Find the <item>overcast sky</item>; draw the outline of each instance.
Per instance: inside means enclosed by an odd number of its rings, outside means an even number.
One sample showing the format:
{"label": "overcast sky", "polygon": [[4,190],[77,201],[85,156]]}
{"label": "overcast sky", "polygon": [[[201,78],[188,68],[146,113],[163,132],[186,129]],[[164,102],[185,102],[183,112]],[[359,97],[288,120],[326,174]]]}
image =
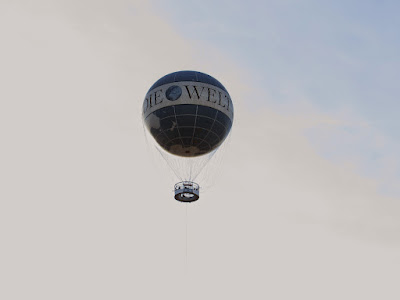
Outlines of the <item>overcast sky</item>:
{"label": "overcast sky", "polygon": [[[398,103],[399,37],[398,4],[393,1],[258,1],[90,1],[38,1],[1,1],[0,6],[0,104],[1,140],[0,177],[0,299],[8,299],[333,299],[399,299],[400,232],[399,137]],[[149,150],[144,137],[140,112],[144,96],[151,85],[164,74],[183,69],[203,71],[219,79],[229,91],[235,106],[234,127],[212,187],[205,190],[199,201],[188,206],[173,199],[171,174]],[[188,256],[186,264],[185,227],[186,207],[188,211]]]}

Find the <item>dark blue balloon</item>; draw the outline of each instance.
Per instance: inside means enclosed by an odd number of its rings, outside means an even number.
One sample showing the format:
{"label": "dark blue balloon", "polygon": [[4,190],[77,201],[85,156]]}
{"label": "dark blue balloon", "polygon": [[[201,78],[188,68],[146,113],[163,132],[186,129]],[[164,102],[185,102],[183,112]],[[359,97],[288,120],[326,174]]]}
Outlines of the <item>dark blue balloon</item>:
{"label": "dark blue balloon", "polygon": [[229,94],[223,85],[217,80],[209,75],[194,71],[181,71],[166,75],[153,84],[145,98],[143,116],[146,126],[159,145],[171,154],[187,157],[193,157],[205,154],[215,150],[225,139],[231,130],[233,119],[233,106]]}

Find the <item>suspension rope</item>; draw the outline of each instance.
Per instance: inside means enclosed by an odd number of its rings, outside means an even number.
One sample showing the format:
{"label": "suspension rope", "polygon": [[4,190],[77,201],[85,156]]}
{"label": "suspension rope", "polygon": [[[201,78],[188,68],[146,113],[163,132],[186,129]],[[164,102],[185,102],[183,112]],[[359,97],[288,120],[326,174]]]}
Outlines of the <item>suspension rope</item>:
{"label": "suspension rope", "polygon": [[187,278],[188,274],[188,203],[185,203],[186,216],[185,217],[185,275]]}

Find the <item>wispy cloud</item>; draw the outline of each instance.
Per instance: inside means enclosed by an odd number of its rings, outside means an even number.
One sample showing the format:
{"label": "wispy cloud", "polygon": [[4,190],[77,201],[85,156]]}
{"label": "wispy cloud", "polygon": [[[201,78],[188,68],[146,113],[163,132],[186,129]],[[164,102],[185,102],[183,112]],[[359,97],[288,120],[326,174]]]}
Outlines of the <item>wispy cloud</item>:
{"label": "wispy cloud", "polygon": [[[2,239],[0,276],[3,283],[0,296],[5,299],[88,299],[132,298],[149,299],[169,298],[180,299],[229,298],[233,299],[258,298],[291,299],[295,298],[320,299],[356,298],[369,299],[399,299],[397,283],[399,213],[398,198],[380,195],[378,180],[361,175],[353,163],[341,164],[321,156],[315,147],[332,148],[332,140],[346,141],[351,148],[354,136],[378,149],[386,149],[386,139],[370,129],[368,122],[349,123],[347,118],[327,112],[322,113],[297,86],[290,86],[284,91],[289,96],[301,93],[303,103],[297,109],[281,110],[272,105],[274,92],[269,86],[261,86],[249,76],[251,69],[243,69],[214,43],[203,48],[184,37],[167,21],[159,16],[144,2],[110,1],[27,1],[11,4],[3,11],[1,34],[3,38],[0,52],[1,100],[1,151],[0,228]],[[189,273],[185,276],[185,207],[173,200],[168,171],[152,163],[144,142],[140,113],[142,101],[149,86],[164,74],[179,69],[196,69],[210,73],[220,79],[229,90],[235,104],[235,126],[215,187],[204,192],[199,202],[188,207],[188,249]],[[349,134],[336,136],[336,128]],[[248,105],[256,100],[263,105]],[[324,139],[326,132],[333,137]]]}

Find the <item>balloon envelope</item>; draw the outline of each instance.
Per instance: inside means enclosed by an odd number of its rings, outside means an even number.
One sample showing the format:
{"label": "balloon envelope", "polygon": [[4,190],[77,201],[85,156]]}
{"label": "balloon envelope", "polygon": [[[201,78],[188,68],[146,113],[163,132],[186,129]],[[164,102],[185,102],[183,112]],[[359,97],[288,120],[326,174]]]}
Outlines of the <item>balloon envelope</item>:
{"label": "balloon envelope", "polygon": [[172,154],[185,157],[195,157],[209,153],[221,145],[230,132],[233,120],[233,105],[229,94],[223,85],[217,80],[209,75],[195,71],[179,71],[165,76],[160,79],[151,87],[146,95],[143,105],[143,119],[146,126],[156,141],[163,149]]}

